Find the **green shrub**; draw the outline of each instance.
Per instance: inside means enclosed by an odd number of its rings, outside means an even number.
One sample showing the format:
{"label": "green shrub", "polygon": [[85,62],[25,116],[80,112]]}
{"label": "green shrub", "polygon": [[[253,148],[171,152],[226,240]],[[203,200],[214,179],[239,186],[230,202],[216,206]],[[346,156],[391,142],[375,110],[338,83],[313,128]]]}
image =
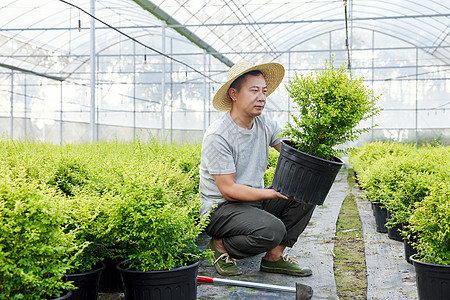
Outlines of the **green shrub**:
{"label": "green shrub", "polygon": [[279,156],[279,152],[273,148],[269,148],[269,155],[268,164],[266,168],[266,171],[264,175],[264,186],[267,187],[271,185],[273,180],[274,175],[276,168],[277,163]]}
{"label": "green shrub", "polygon": [[[185,173],[173,164],[154,160],[151,165],[147,165],[145,175],[133,169],[125,170],[124,175],[125,181],[118,194],[114,199],[115,203],[111,216],[111,241],[116,247],[120,255],[132,259],[130,266],[142,271],[170,269],[184,266],[190,261],[200,259],[191,254],[202,254],[202,251],[196,250],[192,247],[197,237],[202,231],[206,224],[206,220],[200,218],[199,212],[201,204],[199,198],[199,193],[195,194],[189,189],[185,188],[190,179],[189,175]],[[145,176],[145,185],[143,180]]]}
{"label": "green shrub", "polygon": [[74,196],[77,192],[78,189],[82,188],[87,185],[89,180],[89,176],[87,171],[83,164],[77,161],[61,161],[56,171],[53,179],[49,181],[49,184],[56,186],[57,188],[67,196]]}
{"label": "green shrub", "polygon": [[102,142],[86,144],[59,146],[41,143],[6,141],[0,141],[0,148],[6,155],[0,157],[0,171],[14,181],[19,181],[29,186],[37,186],[42,194],[50,193],[53,197],[46,198],[51,206],[57,206],[58,210],[49,212],[47,218],[54,219],[55,230],[61,231],[62,236],[73,237],[71,249],[64,248],[67,261],[71,261],[63,271],[70,273],[87,271],[106,257],[127,257],[133,259],[133,265],[141,269],[165,269],[183,265],[193,258],[191,254],[200,254],[204,253],[196,249],[193,242],[204,227],[206,220],[200,218],[199,214],[200,204],[198,192],[200,153],[201,145],[197,144],[172,145],[154,140],[147,142]]}
{"label": "green shrub", "polygon": [[358,129],[356,128],[361,121],[366,120],[379,113],[381,109],[374,105],[378,98],[364,84],[363,78],[350,78],[343,63],[338,70],[333,67],[333,60],[330,64],[326,64],[324,69],[307,76],[295,74],[294,78],[288,81],[287,89],[295,104],[298,115],[291,113],[292,122],[288,122],[286,126],[282,131],[282,136],[291,140],[298,149],[311,155],[325,159],[330,159],[339,153],[343,153],[346,149],[335,149],[336,146],[355,140],[361,133],[366,132],[374,126]]}
{"label": "green shrub", "polygon": [[441,182],[433,186],[430,195],[424,198],[422,202],[415,203],[416,208],[411,216],[409,220],[410,228],[418,238],[418,242],[415,246],[418,251],[420,260],[425,262],[444,265],[450,265],[450,182],[447,176],[447,180]]}
{"label": "green shrub", "polygon": [[95,194],[80,194],[73,197],[66,197],[64,209],[63,213],[65,217],[64,232],[74,232],[76,238],[75,241],[80,247],[83,247],[83,251],[72,258],[71,265],[67,273],[82,273],[95,269],[98,264],[108,257],[113,257],[115,253],[108,245],[107,239],[110,231],[109,224],[109,213],[114,202],[110,195],[102,195],[101,197]]}
{"label": "green shrub", "polygon": [[349,162],[354,170],[358,173],[362,173],[363,172],[370,167],[379,160],[391,156],[398,157],[403,156],[407,156],[409,153],[417,151],[412,144],[405,144],[394,142],[382,142],[378,141],[376,142],[368,143],[363,146],[358,148],[354,148],[349,151]]}
{"label": "green shrub", "polygon": [[450,158],[448,149],[441,147],[428,147],[407,151],[408,155],[404,152],[388,155],[383,158],[379,158],[366,169],[358,176],[360,184],[365,190],[366,195],[371,201],[383,203],[391,214],[388,226],[393,226],[399,224],[407,224],[409,218],[414,208],[414,203],[422,201],[424,197],[428,195],[431,188],[435,182],[440,182],[450,175],[448,172]]}
{"label": "green shrub", "polygon": [[82,249],[75,241],[75,232],[63,232],[63,217],[60,208],[57,195],[49,190],[41,190],[41,187],[33,183],[12,179],[4,172],[0,182],[0,299],[48,299],[48,297],[60,295],[63,289],[73,289],[73,284],[63,282],[62,277],[70,267],[72,256],[76,256]]}

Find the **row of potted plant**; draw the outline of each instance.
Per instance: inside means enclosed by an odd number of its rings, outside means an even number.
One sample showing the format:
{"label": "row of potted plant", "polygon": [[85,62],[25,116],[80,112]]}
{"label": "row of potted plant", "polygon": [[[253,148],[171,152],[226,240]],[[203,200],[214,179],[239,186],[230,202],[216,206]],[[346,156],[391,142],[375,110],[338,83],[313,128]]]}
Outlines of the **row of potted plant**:
{"label": "row of potted plant", "polygon": [[[357,174],[357,178],[367,197],[373,204],[380,203],[390,213],[386,225],[390,228],[401,228],[401,234],[405,239],[405,259],[413,261],[416,269],[419,298],[424,299],[443,299],[448,296],[448,291],[442,287],[450,285],[450,199],[449,195],[450,177],[450,147],[437,145],[417,148],[411,145],[388,142],[375,142],[351,151],[349,160]],[[439,275],[432,279],[429,273],[422,273],[424,264],[439,266]],[[416,256],[408,257],[410,252],[406,250],[408,243],[412,244]],[[437,286],[431,287],[429,280],[437,281]]]}
{"label": "row of potted plant", "polygon": [[0,142],[0,151],[5,154],[0,158],[0,225],[0,299],[48,299],[54,296],[61,296],[66,291],[72,290],[72,300],[79,293],[68,274],[89,272],[103,267],[102,262],[105,258],[127,260],[122,268],[133,272],[177,269],[196,263],[204,252],[195,247],[195,240],[206,224],[207,220],[199,217],[200,204],[198,192],[200,149],[200,144],[171,145],[153,140],[149,142],[104,142],[89,144],[64,146],[11,140]]}

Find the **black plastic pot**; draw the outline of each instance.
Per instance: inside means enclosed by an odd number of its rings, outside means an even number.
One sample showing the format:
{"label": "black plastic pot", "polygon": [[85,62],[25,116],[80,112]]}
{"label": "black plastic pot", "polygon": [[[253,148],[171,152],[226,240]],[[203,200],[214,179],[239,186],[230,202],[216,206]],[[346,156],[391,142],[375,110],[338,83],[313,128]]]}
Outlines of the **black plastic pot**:
{"label": "black plastic pot", "polygon": [[65,274],[65,281],[73,281],[74,286],[78,288],[72,291],[72,295],[71,300],[94,300],[98,299],[99,285],[101,275],[102,271],[105,267],[105,264],[99,262],[99,267],[96,269],[88,272],[71,274]]}
{"label": "black plastic pot", "polygon": [[125,293],[125,298],[129,300],[195,300],[197,297],[197,275],[199,262],[194,263],[185,267],[182,267],[169,270],[153,271],[144,272],[135,270],[128,267],[129,259],[117,265],[118,270],[120,271]]}
{"label": "black plastic pot", "polygon": [[384,205],[380,202],[372,202],[374,213],[376,225],[376,231],[382,233],[387,233],[388,229],[385,225],[387,221],[387,210]]}
{"label": "black plastic pot", "polygon": [[295,200],[311,204],[322,205],[338,173],[344,162],[337,157],[333,157],[333,160],[326,160],[310,155],[291,146],[289,141],[283,140],[272,184],[272,188],[281,193],[289,197],[293,197]]}
{"label": "black plastic pot", "polygon": [[416,273],[416,282],[418,293],[419,299],[426,300],[430,299],[435,300],[448,300],[450,297],[450,265],[442,265],[427,263],[421,261],[417,258],[417,254],[410,256],[410,259],[413,263]]}
{"label": "black plastic pot", "polygon": [[[403,236],[402,238],[401,232],[403,229],[403,228],[402,224],[396,224],[394,227],[388,228],[388,237],[393,240],[398,241],[403,241]],[[388,211],[387,218],[390,219],[391,217],[391,213],[392,212]]]}
{"label": "black plastic pot", "polygon": [[402,238],[400,231],[401,233],[401,225],[398,224],[391,228],[388,228],[388,237],[393,240],[402,242],[403,240],[403,236]]}
{"label": "black plastic pot", "polygon": [[105,268],[102,273],[99,285],[99,293],[123,293],[124,290],[119,270],[115,267],[121,262],[125,259],[117,259],[105,258],[104,262]]}
{"label": "black plastic pot", "polygon": [[413,237],[409,238],[406,238],[403,240],[404,244],[404,252],[405,258],[408,263],[412,264],[412,262],[410,259],[411,256],[417,254],[417,250],[412,246],[412,243],[418,242],[416,241],[418,240]]}
{"label": "black plastic pot", "polygon": [[356,185],[357,184],[359,184],[358,175],[356,171],[352,172],[354,173],[354,177]]}

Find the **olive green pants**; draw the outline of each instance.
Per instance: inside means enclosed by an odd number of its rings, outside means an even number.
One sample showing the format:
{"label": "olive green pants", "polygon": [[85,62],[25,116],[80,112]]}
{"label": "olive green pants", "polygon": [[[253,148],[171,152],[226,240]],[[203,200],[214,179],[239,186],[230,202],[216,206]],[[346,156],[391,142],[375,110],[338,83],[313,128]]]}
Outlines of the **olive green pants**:
{"label": "olive green pants", "polygon": [[279,245],[284,245],[288,247],[292,247],[306,227],[314,211],[315,205],[304,204],[289,200],[279,199],[274,199],[257,202],[235,202],[227,201],[221,204],[210,214],[210,221],[206,229],[206,233],[213,238],[222,238],[224,246],[230,256],[237,259],[253,256],[265,252],[269,251]]}

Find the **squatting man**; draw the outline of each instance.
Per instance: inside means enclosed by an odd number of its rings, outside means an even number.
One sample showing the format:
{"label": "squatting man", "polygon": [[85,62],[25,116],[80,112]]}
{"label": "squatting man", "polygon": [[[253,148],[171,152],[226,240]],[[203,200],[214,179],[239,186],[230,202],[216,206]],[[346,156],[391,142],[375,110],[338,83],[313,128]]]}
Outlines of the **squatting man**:
{"label": "squatting man", "polygon": [[212,250],[215,269],[219,274],[227,276],[242,274],[235,260],[266,253],[261,259],[260,270],[266,272],[280,273],[298,276],[311,276],[311,268],[299,266],[296,260],[284,253],[285,247],[292,247],[309,222],[315,206],[310,204],[296,202],[273,189],[264,187],[264,174],[268,163],[269,146],[280,152],[281,146],[280,129],[275,121],[271,120],[262,114],[268,96],[281,84],[285,71],[283,66],[277,63],[269,63],[257,65],[247,62],[243,62],[235,65],[229,70],[226,83],[222,85],[213,98],[214,109],[227,112],[210,125],[204,135],[201,155],[200,174],[200,186],[202,206],[201,215],[210,214],[210,220],[205,230],[211,238],[207,247]]}

